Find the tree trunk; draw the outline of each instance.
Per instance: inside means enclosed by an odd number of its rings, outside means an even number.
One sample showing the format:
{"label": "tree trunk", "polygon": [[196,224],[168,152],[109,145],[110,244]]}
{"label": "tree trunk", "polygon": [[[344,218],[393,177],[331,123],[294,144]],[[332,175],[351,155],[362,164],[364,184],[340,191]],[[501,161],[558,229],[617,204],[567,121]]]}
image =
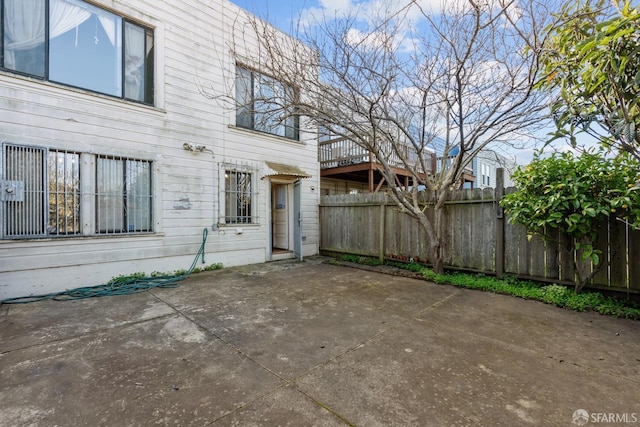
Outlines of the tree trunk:
{"label": "tree trunk", "polygon": [[431,250],[433,259],[432,262],[432,266],[434,273],[439,274],[444,274],[444,263],[442,255],[442,246],[440,243],[436,243],[431,246]]}
{"label": "tree trunk", "polygon": [[[576,294],[580,293],[586,284],[589,282],[596,272],[595,268],[592,269],[592,265],[591,258],[583,259],[584,249],[575,249],[574,267],[576,275],[574,290]],[[584,237],[579,240],[580,243],[588,243],[590,238]]]}
{"label": "tree trunk", "polygon": [[439,196],[434,207],[434,216],[433,227],[434,235],[430,246],[431,246],[433,270],[437,274],[444,274],[444,265],[445,245],[444,238],[445,232],[444,225],[444,203],[448,198],[448,192],[442,192]]}
{"label": "tree trunk", "polygon": [[582,254],[578,254],[582,251],[577,251],[575,264],[575,270],[577,275],[574,289],[576,294],[580,293],[592,276],[590,272],[591,268],[591,264],[590,259],[583,260],[578,258]]}

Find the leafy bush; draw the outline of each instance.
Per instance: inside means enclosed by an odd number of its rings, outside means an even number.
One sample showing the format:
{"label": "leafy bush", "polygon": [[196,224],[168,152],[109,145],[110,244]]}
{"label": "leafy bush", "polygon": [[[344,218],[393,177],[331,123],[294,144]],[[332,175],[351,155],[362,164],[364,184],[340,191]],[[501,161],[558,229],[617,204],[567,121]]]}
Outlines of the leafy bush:
{"label": "leafy bush", "polygon": [[378,258],[364,256],[350,255],[346,254],[341,257],[342,261],[351,262],[364,265],[376,266],[383,265]]}
{"label": "leafy bush", "polygon": [[351,255],[347,254],[341,256],[342,261],[357,263],[361,257],[360,257],[356,255]]}
{"label": "leafy bush", "polygon": [[593,246],[600,229],[613,215],[636,226],[640,225],[640,195],[639,176],[640,162],[626,154],[621,154],[613,159],[608,159],[604,152],[586,151],[576,156],[569,152],[555,153],[545,159],[537,155],[529,165],[516,171],[512,176],[518,190],[503,197],[501,204],[508,214],[511,222],[523,224],[529,232],[545,236],[552,229],[568,237],[567,251],[574,256],[574,265],[578,277],[575,288],[578,293],[597,271],[604,265],[601,251]]}
{"label": "leafy bush", "polygon": [[133,280],[145,278],[146,274],[142,272],[136,272],[131,274],[125,275],[119,275],[112,278],[106,283],[110,284],[115,284],[129,282]]}
{"label": "leafy bush", "polygon": [[206,271],[211,271],[218,270],[223,268],[223,264],[221,263],[216,263],[212,264],[205,266],[203,270]]}
{"label": "leafy bush", "polygon": [[542,288],[542,301],[543,301],[549,304],[553,304],[559,307],[565,307],[572,296],[576,296],[571,290],[564,286],[554,284]]}

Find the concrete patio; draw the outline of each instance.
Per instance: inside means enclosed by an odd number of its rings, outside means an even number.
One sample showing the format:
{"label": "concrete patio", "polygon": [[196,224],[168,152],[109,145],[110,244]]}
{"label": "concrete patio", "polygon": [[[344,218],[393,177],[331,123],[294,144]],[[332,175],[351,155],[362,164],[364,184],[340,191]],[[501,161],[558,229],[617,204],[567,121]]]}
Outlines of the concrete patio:
{"label": "concrete patio", "polygon": [[194,274],[174,289],[157,289],[140,294],[65,302],[48,302],[0,306],[0,425],[5,426],[424,426],[472,425],[477,426],[570,426],[577,409],[588,411],[590,422],[605,414],[614,414],[619,424],[640,423],[640,322],[617,319],[590,313],[575,313],[539,303],[325,263],[321,256],[301,262],[285,261]]}

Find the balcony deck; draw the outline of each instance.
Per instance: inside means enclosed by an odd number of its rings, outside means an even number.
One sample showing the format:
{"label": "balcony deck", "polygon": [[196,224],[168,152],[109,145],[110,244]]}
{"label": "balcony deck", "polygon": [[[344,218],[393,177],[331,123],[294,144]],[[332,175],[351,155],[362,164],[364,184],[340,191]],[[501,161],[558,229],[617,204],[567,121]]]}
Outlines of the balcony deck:
{"label": "balcony deck", "polygon": [[[381,172],[384,168],[377,160],[374,155],[364,148],[351,141],[343,138],[319,142],[319,158],[321,173],[321,177],[331,178],[365,183],[369,184],[369,192],[377,192],[384,186],[389,185],[385,180]],[[412,184],[413,176],[396,153],[390,153],[388,162],[396,177],[395,185],[407,188]],[[435,153],[427,153],[423,155],[426,170],[418,169],[418,174],[421,179],[425,178],[426,174],[431,174],[436,167],[437,159]],[[404,145],[405,158],[418,165],[418,154],[412,146]],[[475,178],[471,169],[466,168],[463,177],[464,182],[469,182],[473,185]]]}

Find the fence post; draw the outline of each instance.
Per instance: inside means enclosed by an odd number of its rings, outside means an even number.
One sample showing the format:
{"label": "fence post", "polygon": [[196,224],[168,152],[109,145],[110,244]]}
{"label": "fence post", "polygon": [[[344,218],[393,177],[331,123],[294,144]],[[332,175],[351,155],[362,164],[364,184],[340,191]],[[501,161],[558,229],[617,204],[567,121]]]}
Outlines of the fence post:
{"label": "fence post", "polygon": [[385,234],[386,210],[386,203],[382,202],[380,205],[380,212],[379,235],[379,261],[384,265]]}
{"label": "fence post", "polygon": [[504,168],[497,168],[496,181],[496,186],[494,196],[497,209],[496,214],[496,236],[495,263],[496,275],[498,278],[502,278],[504,271],[505,238],[504,234],[505,230],[504,225],[504,215],[503,208],[499,205],[504,195]]}

